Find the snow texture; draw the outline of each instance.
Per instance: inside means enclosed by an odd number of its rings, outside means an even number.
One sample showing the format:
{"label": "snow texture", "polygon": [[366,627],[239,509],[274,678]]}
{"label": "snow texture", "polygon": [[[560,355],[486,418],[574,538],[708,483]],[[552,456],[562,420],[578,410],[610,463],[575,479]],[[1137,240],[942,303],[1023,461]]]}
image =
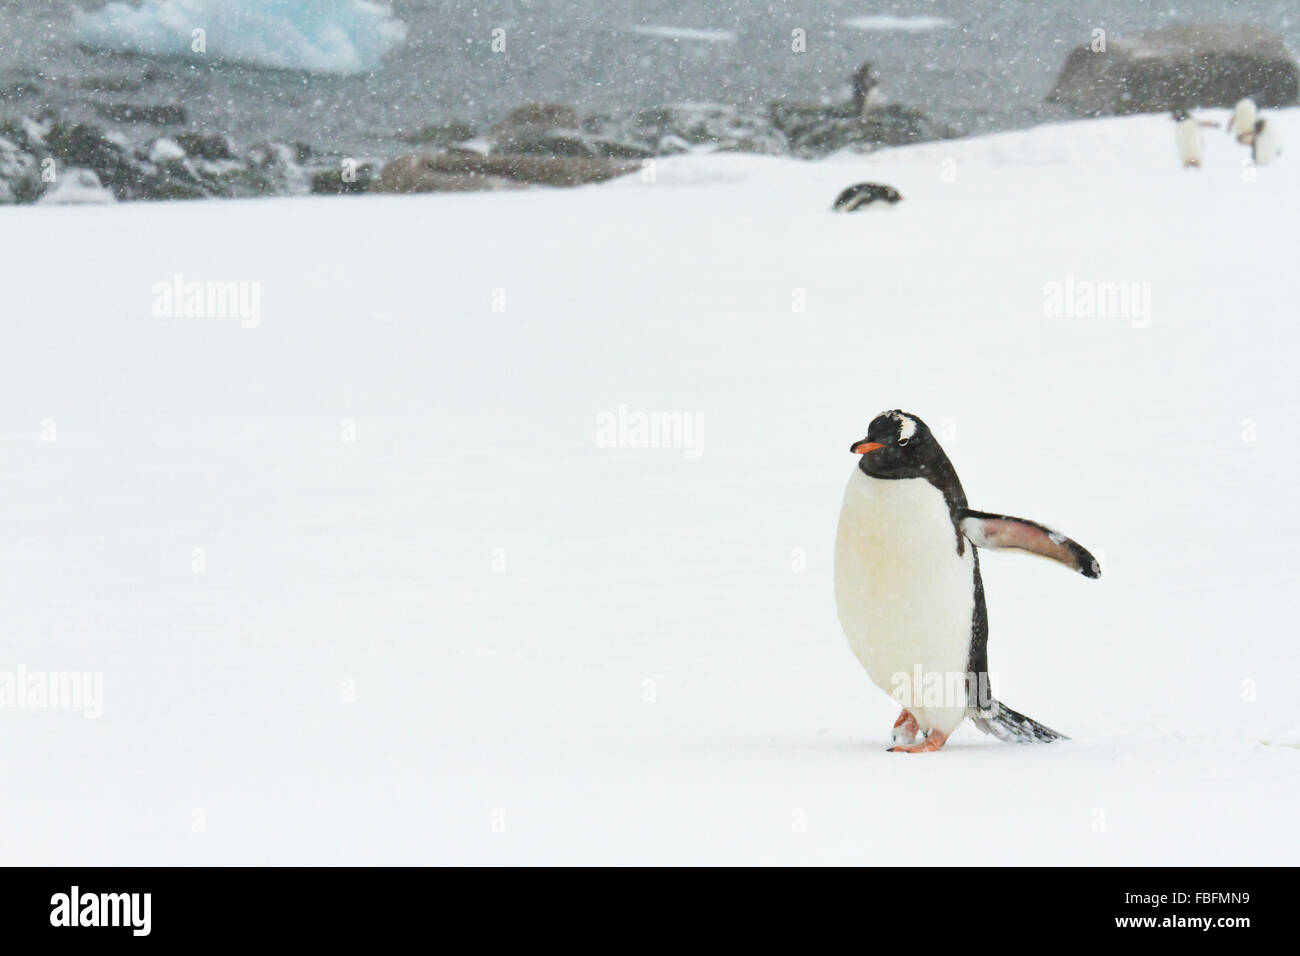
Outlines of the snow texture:
{"label": "snow texture", "polygon": [[[4,211],[5,345],[0,373],[0,565],[6,634],[0,670],[103,672],[103,712],[3,707],[5,863],[434,863],[1293,864],[1300,835],[1300,729],[1294,613],[1297,445],[1295,225],[1300,217],[1300,166],[1287,157],[1256,171],[1229,136],[1213,137],[1202,170],[1181,170],[1168,117],[1137,115],[811,163],[730,153],[659,160],[653,175],[568,191],[145,204]],[[964,725],[938,755],[887,754],[896,709],[853,659],[835,617],[830,562],[841,493],[856,459],[846,451],[880,407],[915,411],[933,428],[961,475],[972,506],[1044,521],[1097,552],[1107,571],[1099,582],[1011,554],[983,554],[996,696],[1074,739],[1043,746],[1003,744]],[[261,284],[261,320],[155,318],[151,290],[174,277]],[[598,423],[620,407],[702,420],[699,450],[598,441]],[[1076,293],[1091,283],[1150,283],[1150,314],[1049,313],[1044,301],[1067,282]],[[893,184],[907,197],[888,217],[837,216],[828,209],[839,190],[862,179]],[[1300,111],[1272,116],[1300,142]]]}

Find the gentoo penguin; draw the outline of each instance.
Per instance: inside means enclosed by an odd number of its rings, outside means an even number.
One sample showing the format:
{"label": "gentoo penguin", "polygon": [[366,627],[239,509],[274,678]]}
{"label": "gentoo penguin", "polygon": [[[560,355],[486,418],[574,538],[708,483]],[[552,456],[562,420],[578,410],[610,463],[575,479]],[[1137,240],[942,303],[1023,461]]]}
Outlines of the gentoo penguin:
{"label": "gentoo penguin", "polygon": [[1180,159],[1184,168],[1201,167],[1203,156],[1203,136],[1198,122],[1185,109],[1175,109],[1172,116],[1176,122],[1176,141]]}
{"label": "gentoo penguin", "polygon": [[1281,143],[1275,124],[1262,117],[1256,120],[1253,138],[1251,142],[1253,162],[1257,165],[1267,165],[1281,153]]}
{"label": "gentoo penguin", "polygon": [[836,538],[834,574],[838,616],[853,652],[876,684],[904,705],[894,727],[891,751],[914,753],[939,750],[967,715],[982,732],[1016,742],[1053,741],[1065,737],[994,700],[988,689],[987,616],[978,556],[979,548],[1024,551],[1051,558],[1092,579],[1100,576],[1099,564],[1089,552],[1070,539],[1039,524],[1019,518],[970,510],[956,471],[929,428],[915,415],[896,410],[881,413],[849,450],[860,456],[845,493]]}
{"label": "gentoo penguin", "polygon": [[854,73],[852,79],[852,87],[854,104],[859,116],[863,116],[885,104],[885,98],[879,84],[878,78],[874,75],[870,63],[863,63]]}
{"label": "gentoo penguin", "polygon": [[1247,97],[1240,100],[1236,105],[1227,127],[1228,133],[1236,138],[1239,143],[1249,145],[1253,140],[1257,115],[1257,108],[1253,99]]}
{"label": "gentoo penguin", "polygon": [[842,212],[851,212],[866,208],[886,208],[899,202],[903,198],[894,187],[875,183],[859,183],[844,189],[838,196],[833,205],[833,211]]}

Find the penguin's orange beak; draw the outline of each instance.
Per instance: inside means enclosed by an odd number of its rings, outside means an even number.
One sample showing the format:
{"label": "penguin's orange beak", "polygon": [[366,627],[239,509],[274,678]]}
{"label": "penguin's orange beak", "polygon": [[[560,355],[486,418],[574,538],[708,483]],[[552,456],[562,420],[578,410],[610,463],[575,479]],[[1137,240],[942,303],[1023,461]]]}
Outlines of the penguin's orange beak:
{"label": "penguin's orange beak", "polygon": [[851,452],[855,454],[865,454],[876,450],[885,446],[881,443],[870,442],[864,441],[860,441],[851,446]]}

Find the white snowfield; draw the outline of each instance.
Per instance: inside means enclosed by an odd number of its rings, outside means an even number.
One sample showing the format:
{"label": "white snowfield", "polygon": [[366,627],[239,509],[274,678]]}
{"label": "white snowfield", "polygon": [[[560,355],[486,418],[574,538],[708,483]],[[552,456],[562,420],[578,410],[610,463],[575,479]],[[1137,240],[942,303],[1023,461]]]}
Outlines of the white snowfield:
{"label": "white snowfield", "polygon": [[[642,177],[570,191],[6,209],[0,212],[4,334],[0,351],[0,702],[4,864],[394,863],[1295,864],[1300,843],[1300,645],[1296,635],[1300,154],[1255,171],[1223,130],[1207,130],[1206,168],[1179,169],[1170,118],[1140,115],[809,163],[732,154],[669,158]],[[900,407],[926,419],[954,461],[973,507],[1042,521],[1095,551],[1105,570],[1096,582],[1034,557],[983,551],[996,696],[1074,740],[1048,747],[1001,744],[966,723],[937,755],[886,753],[896,708],[854,660],[835,617],[830,556],[853,443],[878,411]],[[862,179],[894,184],[906,199],[890,210],[832,215],[835,194]],[[228,282],[242,315],[202,319],[186,303],[186,283]],[[72,671],[100,676],[103,698],[34,703],[35,687]],[[1300,110],[1274,114],[1288,143],[1300,145]]]}

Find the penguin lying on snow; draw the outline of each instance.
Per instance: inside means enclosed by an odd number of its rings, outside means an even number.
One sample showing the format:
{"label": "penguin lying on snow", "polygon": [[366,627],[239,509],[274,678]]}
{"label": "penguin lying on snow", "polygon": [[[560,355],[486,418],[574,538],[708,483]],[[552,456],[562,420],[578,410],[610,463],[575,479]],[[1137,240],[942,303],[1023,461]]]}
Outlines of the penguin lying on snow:
{"label": "penguin lying on snow", "polygon": [[836,538],[834,576],[838,615],[852,650],[877,685],[905,704],[894,730],[892,751],[915,753],[939,750],[967,715],[984,732],[1005,740],[1046,743],[1065,736],[1003,705],[988,694],[987,615],[977,549],[1020,550],[1051,558],[1092,579],[1100,576],[1099,564],[1087,550],[1065,536],[1032,521],[970,510],[954,467],[927,426],[915,416],[895,409],[881,414],[870,423],[866,438],[852,444],[850,451],[861,456],[846,488]]}
{"label": "penguin lying on snow", "polygon": [[859,183],[844,189],[836,199],[833,205],[833,211],[842,212],[852,212],[871,206],[875,208],[888,207],[901,201],[903,197],[893,187],[876,183]]}

